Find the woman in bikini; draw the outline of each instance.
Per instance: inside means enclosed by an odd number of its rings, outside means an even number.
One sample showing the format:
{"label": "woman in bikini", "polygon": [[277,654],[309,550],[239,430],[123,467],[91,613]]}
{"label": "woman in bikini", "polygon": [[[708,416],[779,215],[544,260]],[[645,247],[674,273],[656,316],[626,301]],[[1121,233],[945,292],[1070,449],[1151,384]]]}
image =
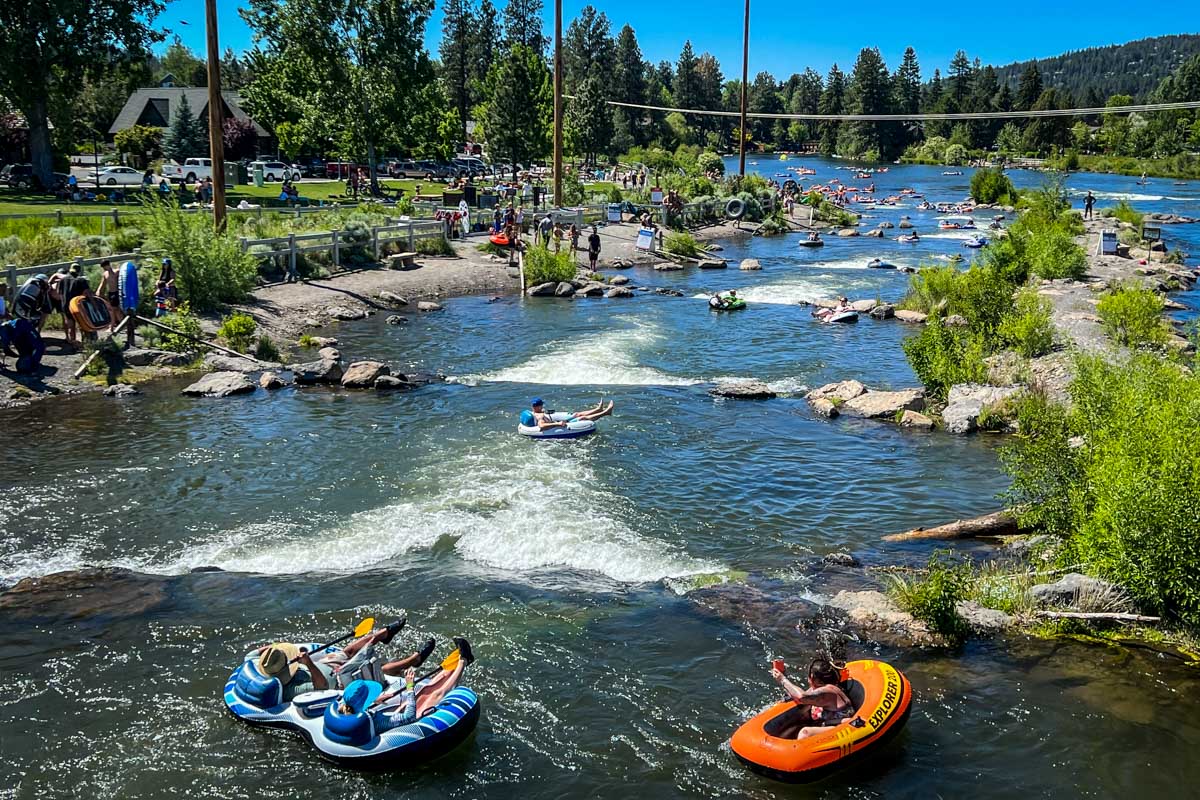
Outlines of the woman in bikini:
{"label": "woman in bikini", "polygon": [[809,690],[805,690],[795,685],[779,670],[772,668],[771,675],[781,686],[792,700],[799,705],[809,706],[812,723],[799,723],[784,729],[778,734],[780,738],[804,738],[821,733],[824,728],[835,726],[855,716],[855,707],[840,685],[840,673],[828,660],[817,658],[811,662],[808,673]]}

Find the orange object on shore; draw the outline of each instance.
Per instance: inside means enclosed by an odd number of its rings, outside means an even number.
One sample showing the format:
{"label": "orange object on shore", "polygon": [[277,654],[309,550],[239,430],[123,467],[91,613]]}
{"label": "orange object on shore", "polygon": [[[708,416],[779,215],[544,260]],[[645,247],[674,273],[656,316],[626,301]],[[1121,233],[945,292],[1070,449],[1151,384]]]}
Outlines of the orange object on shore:
{"label": "orange object on shore", "polygon": [[490,242],[495,245],[504,247],[508,246],[512,243],[505,234],[498,233],[490,236]]}
{"label": "orange object on shore", "polygon": [[113,312],[111,306],[101,297],[94,295],[83,296],[79,295],[69,301],[68,310],[82,331],[86,333],[93,333],[109,327],[113,320]]}
{"label": "orange object on shore", "polygon": [[743,724],[733,735],[730,745],[736,756],[751,769],[773,779],[790,782],[811,782],[822,778],[880,747],[901,730],[909,715],[911,704],[911,685],[902,673],[882,661],[861,660],[847,663],[841,686],[855,706],[856,715],[815,735],[801,739],[779,738],[776,734],[791,726],[811,720],[810,707],[799,705],[789,699],[767,708]]}

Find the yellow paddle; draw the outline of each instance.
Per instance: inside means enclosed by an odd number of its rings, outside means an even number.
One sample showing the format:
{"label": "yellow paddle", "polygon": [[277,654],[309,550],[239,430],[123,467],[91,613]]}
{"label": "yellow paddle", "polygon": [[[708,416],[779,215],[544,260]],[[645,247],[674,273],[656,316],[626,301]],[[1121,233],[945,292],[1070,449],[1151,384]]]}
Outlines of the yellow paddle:
{"label": "yellow paddle", "polygon": [[439,666],[417,679],[418,682],[425,680],[442,670],[451,671],[456,668],[460,660],[460,650],[456,648],[443,660]]}
{"label": "yellow paddle", "polygon": [[[362,636],[369,632],[374,628],[375,622],[375,618],[369,617],[363,620],[349,633],[337,639],[327,643],[316,649],[305,654],[312,656],[348,639]],[[289,663],[294,663],[300,660],[301,656],[297,656],[289,661]]]}

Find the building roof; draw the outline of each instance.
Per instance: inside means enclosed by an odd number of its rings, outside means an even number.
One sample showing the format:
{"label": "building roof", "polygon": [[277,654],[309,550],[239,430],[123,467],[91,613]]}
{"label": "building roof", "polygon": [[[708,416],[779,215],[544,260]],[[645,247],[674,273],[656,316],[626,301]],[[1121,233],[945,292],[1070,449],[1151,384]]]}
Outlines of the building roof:
{"label": "building roof", "polygon": [[[206,117],[208,107],[208,89],[204,87],[194,88],[170,87],[139,88],[132,93],[108,131],[110,135],[139,124],[163,128],[168,127],[176,105],[184,96],[197,118]],[[240,106],[240,97],[235,91],[223,91],[221,95],[229,116],[237,119],[248,120],[253,124],[260,139],[269,137],[270,133],[246,114]]]}

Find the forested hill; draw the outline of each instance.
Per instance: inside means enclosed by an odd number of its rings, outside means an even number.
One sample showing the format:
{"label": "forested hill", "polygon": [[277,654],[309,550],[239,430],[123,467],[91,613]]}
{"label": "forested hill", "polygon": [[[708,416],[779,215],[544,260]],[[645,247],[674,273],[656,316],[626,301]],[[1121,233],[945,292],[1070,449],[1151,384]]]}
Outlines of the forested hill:
{"label": "forested hill", "polygon": [[997,68],[999,81],[1015,89],[1022,73],[1031,64],[1036,63],[1046,86],[1068,90],[1080,103],[1090,95],[1106,99],[1113,94],[1127,94],[1143,101],[1163,78],[1169,75],[1186,59],[1200,53],[1200,34],[1181,34],[1155,37],[1120,44],[1068,52],[1058,56],[1015,63]]}

